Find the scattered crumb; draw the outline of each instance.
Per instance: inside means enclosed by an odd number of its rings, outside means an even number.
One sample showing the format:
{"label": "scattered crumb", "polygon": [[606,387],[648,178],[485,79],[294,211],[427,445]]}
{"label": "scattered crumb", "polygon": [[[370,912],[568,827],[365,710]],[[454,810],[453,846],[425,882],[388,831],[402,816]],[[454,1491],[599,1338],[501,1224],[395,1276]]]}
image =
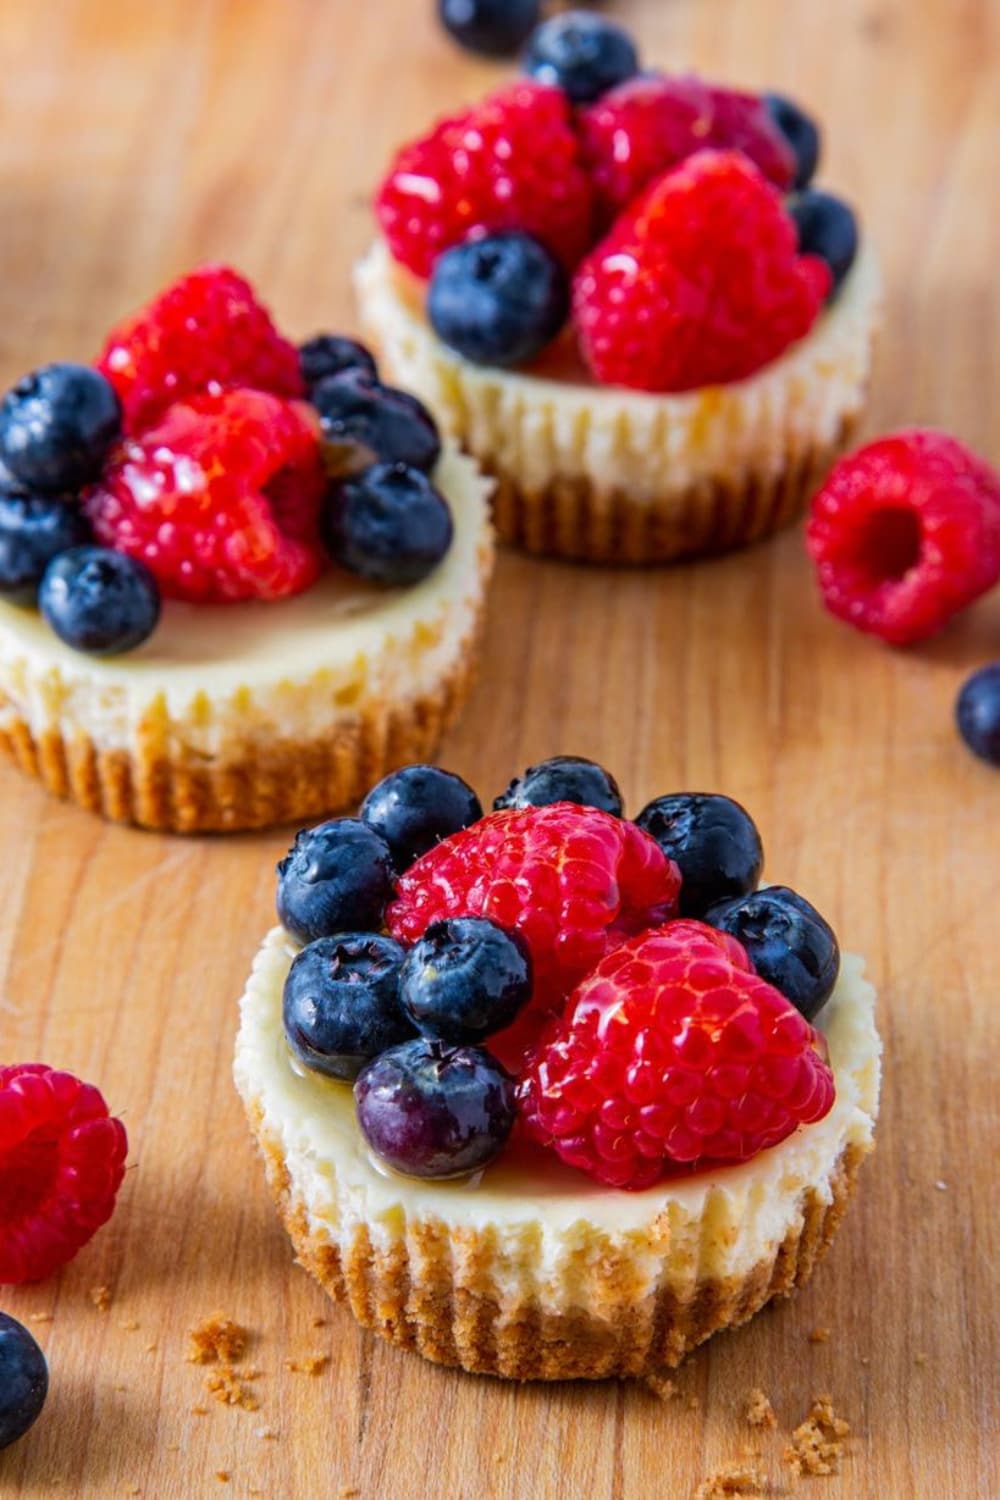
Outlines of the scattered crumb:
{"label": "scattered crumb", "polygon": [[767,1480],[760,1470],[744,1463],[731,1461],[718,1467],[703,1480],[695,1492],[694,1500],[727,1500],[733,1496],[746,1497],[746,1500],[752,1500],[765,1494],[767,1490]]}
{"label": "scattered crumb", "polygon": [[202,1405],[195,1405],[191,1407],[191,1413],[196,1415],[203,1416],[208,1415],[208,1408]]}
{"label": "scattered crumb", "polygon": [[816,1327],[811,1330],[808,1335],[809,1342],[815,1344],[820,1344],[828,1342],[830,1338],[831,1332],[830,1327]]}
{"label": "scattered crumb", "polygon": [[229,1365],[236,1363],[245,1355],[249,1340],[248,1332],[244,1327],[220,1313],[216,1313],[188,1330],[187,1362],[199,1364],[219,1363]]}
{"label": "scattered crumb", "polygon": [[228,1483],[230,1479],[230,1472],[225,1470],[217,1470],[215,1477],[221,1483]]}
{"label": "scattered crumb", "polygon": [[260,1403],[258,1397],[244,1382],[257,1378],[259,1372],[255,1370],[238,1370],[225,1363],[205,1377],[205,1388],[221,1404],[238,1407],[245,1411],[251,1412],[259,1409]]}
{"label": "scattered crumb", "polygon": [[137,1331],[140,1327],[139,1322],[132,1318],[120,1320],[118,1324],[119,1328],[125,1331]]}
{"label": "scattered crumb", "polygon": [[91,1302],[98,1311],[104,1313],[109,1310],[112,1300],[112,1295],[109,1287],[105,1285],[100,1285],[90,1288],[88,1295]]}
{"label": "scattered crumb", "polygon": [[114,1389],[119,1392],[124,1392],[128,1390],[128,1387],[126,1383],[117,1383],[114,1385]]}
{"label": "scattered crumb", "polygon": [[691,1393],[687,1398],[686,1404],[688,1409],[692,1411],[700,1410],[701,1404],[699,1396],[695,1393]]}
{"label": "scattered crumb", "polygon": [[783,1457],[795,1475],[828,1475],[837,1473],[850,1431],[849,1424],[835,1414],[830,1396],[822,1395],[815,1398],[808,1416],[794,1431],[791,1443],[786,1447]]}
{"label": "scattered crumb", "polygon": [[866,1357],[861,1357],[860,1362],[861,1366],[868,1367],[870,1364],[870,1357],[864,1356]]}
{"label": "scattered crumb", "polygon": [[764,1391],[758,1388],[752,1388],[749,1393],[746,1401],[745,1410],[746,1421],[751,1427],[758,1428],[774,1429],[777,1424],[777,1419],[770,1401]]}
{"label": "scattered crumb", "polygon": [[353,1498],[358,1496],[362,1493],[357,1487],[349,1486],[341,1486],[339,1490],[339,1495],[342,1500],[353,1500]]}
{"label": "scattered crumb", "polygon": [[170,1453],[175,1453],[180,1451],[180,1444],[176,1443],[171,1444],[167,1445],[166,1451]]}
{"label": "scattered crumb", "polygon": [[322,1373],[330,1362],[330,1356],[325,1354],[314,1354],[298,1360],[285,1360],[285,1368],[291,1372],[307,1374],[311,1376],[317,1376]]}
{"label": "scattered crumb", "polygon": [[311,1326],[317,1328],[326,1327],[328,1324],[328,1319],[322,1316],[315,1316],[311,1321]]}
{"label": "scattered crumb", "polygon": [[269,1427],[260,1427],[255,1430],[255,1435],[258,1439],[265,1440],[278,1440],[279,1435],[277,1431]]}
{"label": "scattered crumb", "polygon": [[942,1180],[937,1180],[934,1185],[937,1191],[947,1191],[948,1185],[946,1181]]}
{"label": "scattered crumb", "polygon": [[919,1352],[914,1355],[914,1364],[918,1366],[923,1366],[927,1364],[928,1360],[928,1355],[924,1352]]}
{"label": "scattered crumb", "polygon": [[668,1401],[677,1397],[679,1393],[677,1385],[674,1380],[660,1373],[652,1373],[645,1377],[645,1384],[650,1391],[661,1400]]}
{"label": "scattered crumb", "polygon": [[134,1483],[126,1483],[125,1488],[125,1493],[131,1496],[136,1496],[140,1494],[141,1490],[139,1485]]}
{"label": "scattered crumb", "polygon": [[145,1347],[145,1352],[150,1353],[156,1352],[158,1346],[156,1341],[149,1341]]}
{"label": "scattered crumb", "polygon": [[45,1323],[49,1323],[53,1321],[53,1314],[50,1312],[38,1312],[29,1315],[29,1321],[40,1324]]}

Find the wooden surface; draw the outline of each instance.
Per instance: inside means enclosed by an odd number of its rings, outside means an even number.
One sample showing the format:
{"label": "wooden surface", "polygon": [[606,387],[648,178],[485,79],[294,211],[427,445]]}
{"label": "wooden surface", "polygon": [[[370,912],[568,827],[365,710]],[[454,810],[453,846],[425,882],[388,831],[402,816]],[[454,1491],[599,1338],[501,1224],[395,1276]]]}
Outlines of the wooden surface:
{"label": "wooden surface", "polygon": [[[951,702],[964,672],[1000,651],[1000,597],[921,652],[893,654],[822,615],[795,532],[744,557],[667,572],[610,574],[502,557],[478,692],[443,758],[489,794],[530,759],[563,749],[597,756],[617,771],[634,809],[657,791],[722,788],[748,803],[764,829],[771,877],[799,886],[829,914],[847,946],[864,951],[881,992],[887,1073],[878,1152],[833,1252],[805,1295],[702,1350],[679,1376],[684,1398],[664,1405],[642,1388],[515,1388],[439,1370],[363,1334],[296,1269],[265,1192],[229,1076],[237,994],[272,909],[272,867],[286,836],[180,842],[113,829],[50,800],[11,770],[0,771],[0,1056],[67,1066],[98,1082],[128,1123],[131,1168],[114,1221],[60,1279],[2,1295],[2,1306],[33,1325],[51,1360],[52,1396],[33,1434],[0,1457],[3,1496],[303,1496],[685,1500],[711,1465],[739,1455],[748,1437],[738,1410],[751,1385],[769,1392],[786,1431],[824,1389],[857,1432],[841,1476],[805,1484],[818,1500],[997,1496],[997,1336],[996,1179],[998,776],[966,755],[951,729]],[[0,381],[50,357],[88,358],[109,322],[194,261],[227,257],[252,274],[291,331],[351,326],[348,267],[370,233],[365,197],[393,141],[503,75],[454,52],[431,23],[429,0],[261,0],[226,3],[2,0],[0,21]],[[920,421],[947,425],[1000,462],[1000,242],[994,209],[1000,118],[1000,6],[981,0],[638,0],[619,5],[654,59],[796,93],[829,123],[826,179],[860,203],[886,263],[889,310],[869,428]],[[183,1356],[185,1328],[220,1307],[254,1329],[259,1413],[216,1406]],[[285,1370],[285,1361],[323,1351],[332,1362],[317,1378]],[[773,1475],[784,1484],[777,1437],[763,1444]],[[114,1294],[105,1314],[87,1296],[102,1283]]]}

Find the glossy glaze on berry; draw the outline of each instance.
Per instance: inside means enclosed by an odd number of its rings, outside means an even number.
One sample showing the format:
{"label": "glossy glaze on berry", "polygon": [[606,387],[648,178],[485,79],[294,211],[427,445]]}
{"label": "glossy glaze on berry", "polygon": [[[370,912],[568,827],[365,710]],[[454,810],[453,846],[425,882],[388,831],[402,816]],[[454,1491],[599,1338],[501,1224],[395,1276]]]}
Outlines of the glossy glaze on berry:
{"label": "glossy glaze on berry", "polygon": [[438,15],[444,27],[459,44],[470,51],[496,57],[511,56],[524,44],[541,18],[541,0],[438,0]]}
{"label": "glossy glaze on berry", "polygon": [[72,497],[58,498],[25,494],[0,474],[0,597],[14,603],[30,606],[36,603],[39,584],[47,566],[56,556],[72,548],[84,545],[92,539],[90,526]]}
{"label": "glossy glaze on berry", "polygon": [[635,43],[624,29],[608,20],[588,12],[576,10],[552,18],[538,27],[530,39],[524,54],[524,70],[539,82],[562,89],[575,104],[587,103],[638,72],[639,60]]}
{"label": "glossy glaze on berry", "polygon": [[337,818],[298,833],[288,854],[278,865],[277,912],[284,927],[303,944],[343,932],[374,931],[381,927],[385,909],[392,895],[394,871],[389,846],[370,826],[356,818]]}
{"label": "glossy glaze on berry", "polygon": [[839,290],[855,261],[860,243],[856,218],[848,204],[828,193],[809,190],[797,193],[789,199],[786,206],[796,226],[800,253],[819,256],[829,268],[833,278],[832,295]]}
{"label": "glossy glaze on berry", "polygon": [[62,642],[78,651],[97,656],[113,656],[133,650],[151,637],[160,616],[160,599],[156,581],[148,568],[138,559],[98,546],[81,546],[59,553],[47,567],[38,590],[38,604],[43,617]]}
{"label": "glossy glaze on berry", "polygon": [[440,457],[441,445],[436,425],[431,415],[419,400],[408,393],[383,385],[363,370],[356,369],[323,379],[311,390],[310,400],[319,412],[323,437],[334,445],[359,445],[373,459],[386,463],[400,463],[429,473]]}
{"label": "glossy glaze on berry", "polygon": [[359,817],[383,837],[391,850],[397,870],[401,872],[440,841],[478,821],[484,813],[477,794],[461,777],[433,765],[411,765],[389,774],[369,792],[359,809]]}
{"label": "glossy glaze on berry", "polygon": [[662,851],[678,865],[682,879],[678,908],[683,916],[701,917],[712,903],[755,890],[763,867],[763,848],[758,830],[746,810],[734,800],[719,794],[683,793],[656,798],[637,815],[636,824],[654,838]]}
{"label": "glossy glaze on berry", "polygon": [[800,190],[808,186],[816,173],[821,153],[822,141],[819,128],[815,121],[793,101],[782,95],[772,92],[763,94],[763,101],[778,127],[792,148],[795,157],[796,165],[793,187]]}
{"label": "glossy glaze on berry", "polygon": [[560,801],[593,807],[618,817],[624,814],[624,803],[618,784],[608,771],[597,763],[582,757],[570,756],[556,756],[530,767],[521,775],[513,779],[506,790],[494,800],[494,809],[519,808],[550,805]]}
{"label": "glossy glaze on berry", "polygon": [[710,907],[704,916],[707,923],[734,936],[745,949],[758,975],[779,990],[807,1020],[812,1021],[829,999],[840,971],[840,950],[831,926],[809,902],[788,887],[773,886]]}
{"label": "glossy glaze on berry", "polygon": [[38,1344],[28,1330],[8,1314],[0,1312],[0,1451],[23,1436],[38,1418],[45,1403],[49,1381],[46,1360]]}
{"label": "glossy glaze on berry", "polygon": [[422,1034],[453,1044],[476,1043],[512,1024],[532,995],[532,965],[526,941],[517,934],[484,917],[461,917],[432,924],[405,957],[400,982],[400,1000],[405,1013]]}
{"label": "glossy glaze on berry", "polygon": [[122,412],[114,389],[102,375],[89,367],[65,362],[44,366],[23,377],[0,401],[0,460],[15,480],[33,492],[58,494],[76,491],[97,477],[105,458],[121,432]]}
{"label": "glossy glaze on berry", "polygon": [[323,379],[350,371],[360,371],[377,379],[377,368],[375,358],[366,347],[357,341],[345,336],[327,333],[316,335],[299,347],[300,369],[305,386],[310,391]]}
{"label": "glossy glaze on berry", "polygon": [[404,586],[416,584],[429,575],[447,554],[453,540],[453,521],[448,503],[423,472],[401,462],[373,464],[355,477],[330,486],[320,525],[327,550],[335,562],[356,575],[386,585]]}
{"label": "glossy glaze on berry", "polygon": [[977,670],[963,685],[956,702],[956,720],[960,734],[973,753],[994,766],[1000,766],[1000,661]]}
{"label": "glossy glaze on berry", "polygon": [[520,365],[534,359],[561,330],[569,311],[569,285],[564,269],[545,247],[528,235],[510,232],[449,248],[436,260],[429,287],[427,310],[432,327],[444,343],[472,362],[500,366]]}
{"label": "glossy glaze on berry", "polygon": [[375,933],[344,933],[316,940],[298,954],[291,965],[283,992],[283,1028],[290,1049],[306,1068],[336,1078],[353,1081],[363,1065],[373,1057],[413,1035],[415,1028],[405,1017],[400,1006],[399,981],[405,951],[391,939]]}

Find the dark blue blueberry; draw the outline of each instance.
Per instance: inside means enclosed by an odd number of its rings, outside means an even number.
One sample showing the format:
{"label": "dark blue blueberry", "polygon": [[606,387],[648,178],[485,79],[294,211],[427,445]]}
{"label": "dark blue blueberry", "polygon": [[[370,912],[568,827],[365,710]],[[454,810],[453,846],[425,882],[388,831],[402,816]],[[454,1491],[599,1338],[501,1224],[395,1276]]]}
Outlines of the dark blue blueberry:
{"label": "dark blue blueberry", "polygon": [[400,982],[400,999],[404,1012],[423,1034],[452,1044],[475,1043],[511,1024],[532,995],[532,970],[530,953],[522,937],[487,918],[462,916],[433,923],[405,957]]}
{"label": "dark blue blueberry", "polygon": [[338,1079],[353,1080],[367,1060],[415,1035],[413,1027],[401,1010],[399,991],[400,970],[405,956],[402,946],[385,936],[363,931],[321,938],[304,948],[293,961],[283,990],[283,1027],[289,1048],[307,1068]]}
{"label": "dark blue blueberry", "polygon": [[42,576],[48,564],[61,553],[91,541],[91,528],[71,496],[64,499],[47,496],[32,495],[22,491],[0,471],[0,598],[23,605],[35,605]]}
{"label": "dark blue blueberry", "polygon": [[438,0],[438,11],[441,22],[455,40],[466,49],[491,56],[508,56],[518,51],[538,24],[541,14],[541,0]]}
{"label": "dark blue blueberry", "polygon": [[160,598],[155,578],[144,563],[123,553],[97,546],[79,546],[60,553],[47,567],[38,590],[38,603],[43,617],[63,642],[77,651],[100,656],[118,655],[140,646],[153,632],[160,616]]}
{"label": "dark blue blueberry", "polygon": [[359,816],[382,836],[391,849],[397,869],[400,873],[439,841],[479,820],[484,815],[481,803],[472,788],[459,776],[432,765],[410,765],[388,775],[369,792],[361,806]]}
{"label": "dark blue blueberry", "polygon": [[487,365],[512,366],[532,360],[559,333],[569,312],[569,283],[563,268],[539,242],[524,233],[512,232],[454,246],[439,256],[432,272],[427,305],[429,320],[442,341],[470,361]]}
{"label": "dark blue blueberry", "polygon": [[963,739],[975,754],[995,766],[1000,766],[1000,661],[976,671],[963,685],[956,704],[956,720]]}
{"label": "dark blue blueberry", "polygon": [[789,888],[774,886],[711,906],[704,916],[706,923],[739,939],[759,976],[780,991],[808,1020],[814,1019],[833,991],[840,969],[840,951],[833,929],[808,901]]}
{"label": "dark blue blueberry", "polygon": [[312,390],[321,380],[350,371],[362,371],[374,379],[377,375],[376,361],[368,349],[359,342],[344,336],[332,334],[318,334],[299,347],[300,369],[307,389]]}
{"label": "dark blue blueberry", "polygon": [[322,379],[310,392],[310,400],[320,414],[322,432],[327,441],[336,446],[360,446],[377,460],[386,463],[400,463],[429,472],[437,462],[441,449],[440,439],[434,419],[420,401],[410,394],[382,384],[361,368]]}
{"label": "dark blue blueberry", "polygon": [[483,1167],[499,1153],[511,1132],[515,1115],[514,1081],[487,1051],[473,1047],[450,1048],[443,1043],[420,1037],[382,1053],[362,1070],[353,1088],[360,1130],[374,1153],[400,1173],[423,1178],[445,1178],[465,1175]]}
{"label": "dark blue blueberry", "polygon": [[796,104],[784,96],[774,93],[765,93],[763,99],[775,123],[793,150],[797,165],[793,185],[797,190],[806,187],[813,178],[817,169],[821,152],[821,134],[816,122]]}
{"label": "dark blue blueberry", "polygon": [[833,275],[832,297],[841,286],[856,258],[859,240],[856,217],[848,205],[830,194],[809,189],[787,199],[787,209],[796,225],[800,252],[816,255],[826,262]]}
{"label": "dark blue blueberry", "polygon": [[639,72],[639,60],[635,44],[627,32],[612,22],[584,11],[574,10],[555,16],[538,27],[529,40],[524,56],[524,70],[539,82],[561,88],[575,104],[589,102]]}
{"label": "dark blue blueberry", "polygon": [[25,1434],[38,1417],[44,1405],[48,1390],[48,1373],[46,1361],[39,1346],[27,1329],[9,1315],[0,1312],[0,1449],[7,1447]]}
{"label": "dark blue blueberry", "polygon": [[73,492],[97,478],[108,451],[121,432],[121,409],[116,393],[104,376],[89,367],[69,363],[49,364],[23,377],[0,401],[0,459],[15,478],[29,489],[48,493]]}
{"label": "dark blue blueberry", "polygon": [[449,505],[423,472],[402,463],[382,463],[370,466],[355,477],[333,483],[328,491],[321,519],[322,535],[331,557],[348,571],[386,585],[412,585],[430,574],[448,552],[454,533]]}
{"label": "dark blue blueberry", "polygon": [[557,756],[530,767],[520,776],[513,779],[506,791],[494,800],[494,809],[517,808],[548,805],[563,801],[598,808],[615,816],[622,816],[624,807],[622,795],[617,783],[608,771],[595,762],[581,757]]}
{"label": "dark blue blueberry", "polygon": [[367,824],[353,818],[338,818],[298,833],[286,857],[278,864],[277,910],[281,924],[303,944],[343,932],[374,931],[381,927],[385,908],[393,893],[394,872],[390,850],[384,840]]}
{"label": "dark blue blueberry", "polygon": [[713,903],[750,892],[757,886],[763,866],[763,850],[759,832],[746,810],[739,803],[723,795],[683,793],[656,798],[641,811],[634,821],[655,839],[667,856],[676,862],[683,877],[679,903],[682,916],[701,917]]}

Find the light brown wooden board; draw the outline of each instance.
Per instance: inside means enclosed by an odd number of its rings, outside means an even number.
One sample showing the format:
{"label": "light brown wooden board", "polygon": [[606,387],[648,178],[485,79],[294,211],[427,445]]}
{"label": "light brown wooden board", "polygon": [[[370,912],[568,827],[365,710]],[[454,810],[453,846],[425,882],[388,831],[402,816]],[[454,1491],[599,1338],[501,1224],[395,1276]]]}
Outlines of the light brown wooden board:
{"label": "light brown wooden board", "polygon": [[[0,772],[0,1056],[62,1064],[98,1082],[129,1125],[132,1164],[114,1221],[59,1279],[2,1296],[3,1306],[33,1325],[52,1362],[52,1396],[33,1434],[0,1457],[4,1496],[326,1496],[632,1500],[686,1498],[713,1463],[738,1456],[749,1435],[738,1412],[750,1386],[766,1389],[786,1431],[826,1389],[857,1433],[841,1477],[807,1482],[818,1500],[988,1496],[1000,1493],[992,1412],[998,1356],[995,1258],[997,993],[998,775],[965,754],[951,727],[952,698],[965,671],[1000,651],[1000,597],[980,607],[932,647],[896,655],[832,622],[817,606],[798,531],[744,556],[669,572],[605,573],[502,557],[477,694],[443,758],[490,795],[531,758],[564,749],[594,755],[618,772],[633,808],[660,790],[719,787],[746,801],[764,829],[771,877],[799,886],[827,911],[848,946],[865,952],[880,990],[887,1069],[880,1147],[834,1250],[806,1294],[703,1349],[678,1377],[685,1398],[668,1404],[626,1385],[515,1388],[436,1369],[361,1332],[296,1269],[265,1192],[229,1076],[237,995],[272,908],[272,869],[286,836],[181,842],[117,830],[50,800],[11,770]],[[246,268],[293,332],[352,325],[348,269],[370,234],[366,197],[393,142],[504,75],[451,49],[430,19],[432,0],[244,0],[240,3],[2,0],[0,33],[0,380],[51,357],[88,358],[111,321],[191,263],[222,257]],[[994,209],[1000,142],[1000,7],[988,0],[635,0],[616,9],[638,29],[648,58],[798,94],[829,124],[825,179],[859,203],[886,262],[889,313],[869,428],[928,421],[950,427],[1000,462],[1000,241]],[[260,1413],[224,1409],[203,1395],[200,1371],[182,1361],[186,1327],[220,1307],[254,1329]],[[326,1351],[331,1366],[318,1378],[286,1371],[285,1359]],[[784,1483],[777,1438],[764,1444],[772,1475]],[[114,1293],[104,1315],[87,1298],[102,1283]]]}

